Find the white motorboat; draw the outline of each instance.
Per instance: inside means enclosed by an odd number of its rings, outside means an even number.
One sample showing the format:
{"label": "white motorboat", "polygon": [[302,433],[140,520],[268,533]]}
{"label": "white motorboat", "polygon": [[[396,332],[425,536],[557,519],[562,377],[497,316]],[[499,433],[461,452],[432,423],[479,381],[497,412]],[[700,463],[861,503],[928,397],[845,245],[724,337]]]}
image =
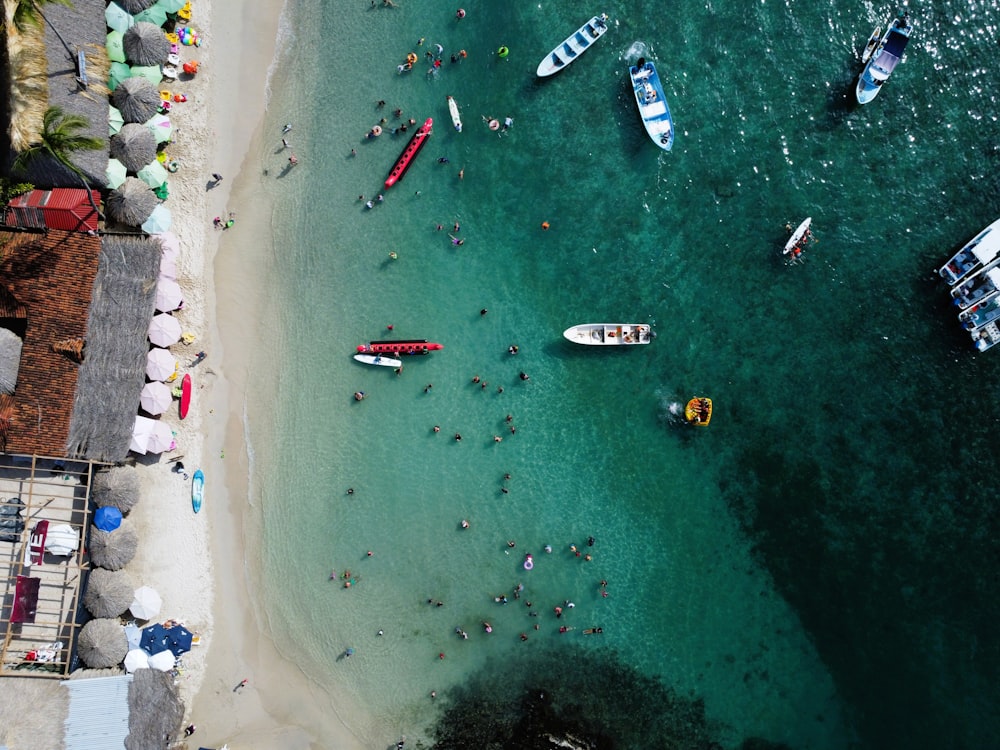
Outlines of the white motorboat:
{"label": "white motorboat", "polygon": [[951,257],[947,263],[939,269],[939,275],[947,281],[949,285],[954,286],[996,259],[1000,254],[1000,218],[978,234]]}
{"label": "white motorboat", "polygon": [[574,343],[593,346],[611,346],[649,344],[654,336],[649,325],[643,324],[609,323],[597,323],[593,324],[583,324],[571,327],[563,332],[563,336],[568,340]]}
{"label": "white motorboat", "polygon": [[573,62],[605,34],[608,29],[607,23],[608,15],[603,13],[593,17],[548,54],[539,64],[536,73],[538,77],[545,77],[550,76],[560,71]]}

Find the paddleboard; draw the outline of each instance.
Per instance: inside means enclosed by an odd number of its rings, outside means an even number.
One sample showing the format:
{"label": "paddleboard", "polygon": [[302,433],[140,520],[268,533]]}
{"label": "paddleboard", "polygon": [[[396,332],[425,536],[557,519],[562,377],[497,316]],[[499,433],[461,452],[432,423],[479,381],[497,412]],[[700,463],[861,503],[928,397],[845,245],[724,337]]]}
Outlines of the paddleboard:
{"label": "paddleboard", "polygon": [[200,468],[194,472],[192,483],[192,491],[191,489],[193,511],[197,514],[200,510],[203,502],[204,484],[205,479],[204,474]]}
{"label": "paddleboard", "polygon": [[462,132],[462,123],[457,103],[449,94],[447,97],[450,114],[456,131]]}
{"label": "paddleboard", "polygon": [[783,254],[787,254],[791,252],[801,240],[808,230],[811,223],[811,217],[804,220],[795,230],[790,238],[784,247]]}
{"label": "paddleboard", "polygon": [[866,64],[871,57],[881,38],[881,26],[876,26],[875,29],[869,39],[863,52],[861,61]]}
{"label": "paddleboard", "polygon": [[379,355],[355,354],[354,359],[365,364],[398,368],[402,366],[401,360]]}
{"label": "paddleboard", "polygon": [[186,374],[182,380],[181,389],[181,395],[179,407],[179,415],[181,419],[185,418],[188,412],[190,404],[192,387],[192,379],[190,374]]}

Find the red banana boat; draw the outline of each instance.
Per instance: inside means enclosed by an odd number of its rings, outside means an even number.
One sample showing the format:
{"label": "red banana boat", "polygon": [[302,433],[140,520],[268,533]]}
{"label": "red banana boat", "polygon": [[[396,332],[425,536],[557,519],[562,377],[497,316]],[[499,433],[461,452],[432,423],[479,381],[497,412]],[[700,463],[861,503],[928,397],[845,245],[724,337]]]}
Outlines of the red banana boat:
{"label": "red banana boat", "polygon": [[408,144],[397,160],[384,183],[386,188],[390,187],[403,177],[422,147],[427,141],[432,130],[433,118],[428,118],[412,137]]}
{"label": "red banana boat", "polygon": [[367,354],[386,354],[405,355],[426,354],[432,351],[443,349],[443,345],[423,340],[391,340],[387,341],[376,341],[357,346],[357,352]]}

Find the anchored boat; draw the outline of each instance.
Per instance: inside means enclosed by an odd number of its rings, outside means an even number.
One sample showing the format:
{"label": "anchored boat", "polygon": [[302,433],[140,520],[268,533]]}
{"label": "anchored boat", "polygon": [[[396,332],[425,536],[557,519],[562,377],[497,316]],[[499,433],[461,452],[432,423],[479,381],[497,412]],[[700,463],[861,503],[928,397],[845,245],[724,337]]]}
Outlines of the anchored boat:
{"label": "anchored boat", "polygon": [[951,290],[953,302],[961,310],[966,310],[979,303],[984,301],[990,296],[1000,290],[1000,261],[994,261],[989,265],[985,267]]}
{"label": "anchored boat", "polygon": [[553,75],[560,71],[573,62],[605,34],[608,29],[607,22],[608,18],[607,14],[603,13],[599,16],[594,16],[547,55],[539,64],[536,72],[538,77],[545,77]]}
{"label": "anchored boat", "polygon": [[376,341],[357,346],[357,352],[363,354],[372,354],[407,355],[426,354],[432,351],[443,349],[443,345],[425,340],[391,340],[387,341]]}
{"label": "anchored boat", "polygon": [[397,160],[384,183],[386,188],[390,187],[402,178],[411,165],[416,156],[428,139],[432,131],[433,119],[428,117],[423,125],[414,134],[406,147]]}
{"label": "anchored boat", "polygon": [[565,330],[563,334],[565,338],[574,343],[593,346],[611,346],[649,344],[653,336],[650,325],[638,324],[597,323],[577,325]]}
{"label": "anchored boat", "polygon": [[[873,51],[869,52],[873,45],[871,38],[865,52],[868,56],[865,67],[860,75],[856,89],[856,99],[861,104],[865,104],[873,100],[901,60],[912,30],[908,15],[905,11],[891,23],[884,34],[874,47]],[[878,34],[877,28],[873,38]]]}
{"label": "anchored boat", "polygon": [[949,285],[954,286],[996,259],[1000,254],[1000,218],[978,234],[958,251],[938,272],[941,277],[947,281]]}
{"label": "anchored boat", "polygon": [[674,131],[670,111],[666,101],[661,81],[653,63],[639,57],[636,65],[629,68],[634,94],[643,124],[649,136],[661,149],[669,151],[673,145]]}

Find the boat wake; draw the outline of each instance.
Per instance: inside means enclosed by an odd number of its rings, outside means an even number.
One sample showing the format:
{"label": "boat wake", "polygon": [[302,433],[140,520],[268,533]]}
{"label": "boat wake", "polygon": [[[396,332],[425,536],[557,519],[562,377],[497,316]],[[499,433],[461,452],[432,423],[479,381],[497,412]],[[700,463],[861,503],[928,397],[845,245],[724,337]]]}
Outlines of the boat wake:
{"label": "boat wake", "polygon": [[669,425],[677,424],[686,426],[687,422],[685,416],[685,402],[679,399],[674,395],[666,395],[661,393],[659,397],[659,419]]}
{"label": "boat wake", "polygon": [[632,66],[640,57],[645,57],[649,55],[649,46],[644,42],[637,40],[631,44],[629,48],[622,54],[621,59]]}

